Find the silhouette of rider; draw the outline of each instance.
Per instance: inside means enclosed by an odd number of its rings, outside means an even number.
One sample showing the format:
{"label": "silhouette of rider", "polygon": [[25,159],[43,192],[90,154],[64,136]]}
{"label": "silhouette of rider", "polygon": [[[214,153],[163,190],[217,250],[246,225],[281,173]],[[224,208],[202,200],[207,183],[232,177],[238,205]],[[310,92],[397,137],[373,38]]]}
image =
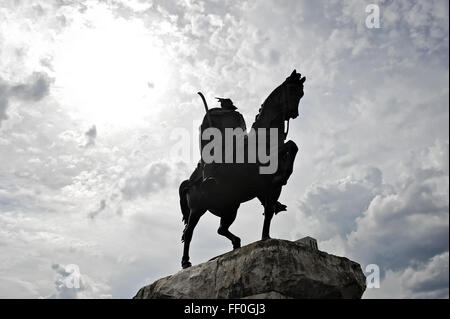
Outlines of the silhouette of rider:
{"label": "silhouette of rider", "polygon": [[[207,164],[201,159],[197,167],[191,175],[190,180],[195,182],[199,177],[203,185],[207,187],[211,187],[215,186],[218,182],[215,176],[215,172],[217,167],[216,163],[211,163]],[[235,118],[239,119],[237,126],[242,128],[245,133],[246,131],[246,124],[244,119],[241,113],[237,111],[237,107],[233,103],[231,99],[227,98],[220,98],[216,97],[220,104],[222,110],[229,112],[233,112],[237,113]],[[276,214],[282,211],[286,211],[286,206],[278,201],[277,201],[274,208],[275,214]],[[213,111],[214,109],[210,110]]]}
{"label": "silhouette of rider", "polygon": [[[236,113],[234,117],[237,118],[239,122],[235,124],[242,129],[245,133],[246,129],[246,124],[242,114],[238,112],[236,107],[231,99],[227,98],[222,98],[216,97],[216,98],[220,104],[222,110],[230,112]],[[215,177],[215,172],[217,167],[216,163],[203,164],[202,176],[203,178],[202,182],[206,184],[213,184],[217,183],[217,179]]]}

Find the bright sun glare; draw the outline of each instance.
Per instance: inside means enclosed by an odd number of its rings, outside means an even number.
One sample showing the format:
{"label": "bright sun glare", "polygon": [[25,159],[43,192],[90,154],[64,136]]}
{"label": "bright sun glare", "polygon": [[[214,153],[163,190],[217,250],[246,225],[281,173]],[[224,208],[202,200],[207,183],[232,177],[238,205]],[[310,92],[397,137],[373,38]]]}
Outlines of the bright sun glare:
{"label": "bright sun glare", "polygon": [[55,58],[56,88],[62,103],[75,116],[84,118],[96,124],[111,124],[115,126],[129,126],[135,123],[157,106],[158,99],[165,91],[168,79],[168,66],[161,42],[149,33],[141,23],[113,17],[110,13],[100,12],[95,16],[94,25],[79,24],[64,34]]}

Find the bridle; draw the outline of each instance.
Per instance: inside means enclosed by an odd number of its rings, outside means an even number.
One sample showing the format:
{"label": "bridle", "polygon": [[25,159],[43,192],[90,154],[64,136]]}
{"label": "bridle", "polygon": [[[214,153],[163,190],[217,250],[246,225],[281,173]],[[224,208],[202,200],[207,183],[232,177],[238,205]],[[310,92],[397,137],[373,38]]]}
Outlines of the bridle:
{"label": "bridle", "polygon": [[[281,111],[282,115],[283,127],[283,140],[286,140],[289,131],[289,127],[290,119],[288,115],[289,106],[288,95],[288,89],[296,84],[292,83],[291,83],[287,81],[282,84],[281,84],[279,88],[277,88],[281,90],[281,101],[281,106],[282,110]],[[260,113],[261,115],[261,110],[263,110],[267,101],[265,101],[261,106]],[[284,122],[288,122],[286,124],[286,131],[284,131],[285,126]],[[271,121],[275,119],[273,118],[272,117]]]}

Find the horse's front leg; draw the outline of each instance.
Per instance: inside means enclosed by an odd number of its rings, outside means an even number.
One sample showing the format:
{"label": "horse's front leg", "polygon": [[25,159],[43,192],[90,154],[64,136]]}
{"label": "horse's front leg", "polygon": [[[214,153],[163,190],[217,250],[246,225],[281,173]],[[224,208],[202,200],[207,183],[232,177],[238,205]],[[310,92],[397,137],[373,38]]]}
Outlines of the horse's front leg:
{"label": "horse's front leg", "polygon": [[183,255],[181,263],[182,263],[182,268],[187,268],[191,266],[191,264],[189,260],[189,251],[190,243],[192,238],[193,232],[200,218],[206,211],[204,210],[191,210],[190,212],[189,219],[188,223],[186,227],[183,235],[184,245]]}

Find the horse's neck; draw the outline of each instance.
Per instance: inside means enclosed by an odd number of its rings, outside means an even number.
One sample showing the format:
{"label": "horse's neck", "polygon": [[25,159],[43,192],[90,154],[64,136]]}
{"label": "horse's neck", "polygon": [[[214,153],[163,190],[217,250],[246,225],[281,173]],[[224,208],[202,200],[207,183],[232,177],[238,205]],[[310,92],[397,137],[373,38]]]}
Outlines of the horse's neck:
{"label": "horse's neck", "polygon": [[282,114],[283,107],[281,99],[276,95],[272,95],[276,92],[274,91],[269,98],[265,101],[261,107],[260,113],[257,116],[255,121],[251,127],[258,128],[272,128],[279,127],[283,123],[284,117],[283,112]]}

